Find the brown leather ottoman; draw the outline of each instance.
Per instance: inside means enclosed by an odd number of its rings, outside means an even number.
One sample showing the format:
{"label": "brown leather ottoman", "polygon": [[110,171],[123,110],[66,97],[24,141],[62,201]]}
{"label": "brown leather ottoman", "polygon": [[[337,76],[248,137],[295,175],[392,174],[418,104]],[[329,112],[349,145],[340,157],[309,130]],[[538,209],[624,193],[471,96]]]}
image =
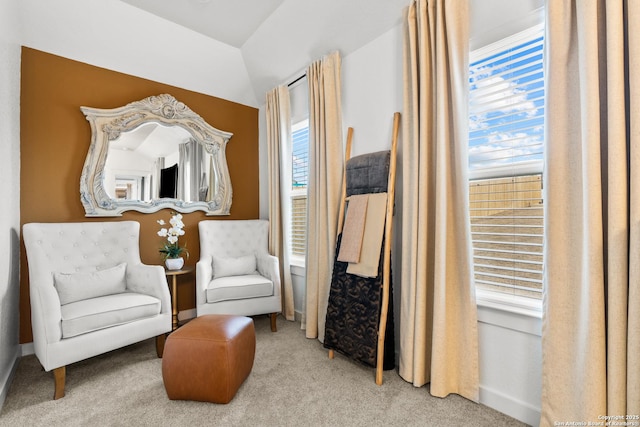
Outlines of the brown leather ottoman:
{"label": "brown leather ottoman", "polygon": [[253,320],[248,317],[229,315],[205,315],[192,320],[169,335],[165,344],[162,365],[163,381],[169,400],[190,400],[223,403],[229,403],[251,371],[254,360],[256,339]]}

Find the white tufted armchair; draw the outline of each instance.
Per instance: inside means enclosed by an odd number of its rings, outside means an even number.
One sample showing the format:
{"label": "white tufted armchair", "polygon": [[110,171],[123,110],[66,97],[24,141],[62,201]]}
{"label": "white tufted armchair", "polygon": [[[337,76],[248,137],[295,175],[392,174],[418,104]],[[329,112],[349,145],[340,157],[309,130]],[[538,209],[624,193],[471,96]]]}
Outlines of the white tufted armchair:
{"label": "white tufted armchair", "polygon": [[276,331],[276,316],[281,310],[281,287],[278,258],[268,253],[268,240],[269,224],[267,220],[207,220],[199,222],[200,248],[200,259],[196,265],[196,304],[197,316],[208,314],[233,314],[247,316],[262,314],[270,314],[272,331]]}
{"label": "white tufted armchair", "polygon": [[35,353],[46,372],[53,369],[55,382],[54,400],[64,396],[66,365],[156,336],[157,356],[161,358],[165,333],[171,331],[171,304],[164,268],[142,264],[139,254],[139,223],[134,221],[61,223],[32,223],[24,225],[23,234],[29,270],[31,313]]}

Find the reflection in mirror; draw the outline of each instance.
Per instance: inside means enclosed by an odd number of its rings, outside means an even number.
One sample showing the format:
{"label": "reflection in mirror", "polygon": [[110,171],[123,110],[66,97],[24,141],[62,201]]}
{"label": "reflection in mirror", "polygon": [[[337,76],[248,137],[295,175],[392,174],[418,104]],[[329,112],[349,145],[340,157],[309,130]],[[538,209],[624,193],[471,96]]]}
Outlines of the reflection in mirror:
{"label": "reflection in mirror", "polygon": [[138,200],[146,202],[165,197],[178,199],[187,202],[211,202],[216,191],[216,176],[212,154],[206,152],[203,145],[199,143],[183,128],[175,126],[170,127],[157,123],[146,123],[131,131],[121,133],[119,137],[110,142],[105,166],[104,185],[106,192],[111,198],[121,200]]}
{"label": "reflection in mirror", "polygon": [[81,179],[81,197],[87,216],[113,216],[127,210],[150,212],[169,207],[185,213],[202,209],[210,215],[223,215],[229,213],[231,202],[231,188],[225,156],[225,146],[232,134],[214,129],[187,107],[169,95],[160,95],[110,110],[81,107],[91,125],[93,133],[91,145]]}

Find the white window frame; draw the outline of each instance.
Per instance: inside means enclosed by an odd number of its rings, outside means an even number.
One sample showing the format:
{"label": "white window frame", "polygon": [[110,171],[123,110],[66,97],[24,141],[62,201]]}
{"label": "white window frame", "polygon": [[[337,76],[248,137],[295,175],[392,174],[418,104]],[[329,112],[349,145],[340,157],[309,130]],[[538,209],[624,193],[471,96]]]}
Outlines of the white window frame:
{"label": "white window frame", "polygon": [[[289,196],[291,200],[291,217],[292,223],[288,226],[293,227],[293,200],[303,198],[306,200],[308,195],[307,188],[293,189],[293,182],[289,182],[289,187],[291,190]],[[290,261],[292,265],[295,265],[299,267],[305,267],[305,259],[306,255],[296,254],[292,252]],[[309,126],[309,119],[307,118],[292,124],[292,134],[296,131]],[[291,155],[292,169],[293,171],[293,151]],[[290,236],[293,240],[293,229]],[[290,242],[292,248],[294,242]]]}
{"label": "white window frame", "polygon": [[[488,290],[475,286],[477,305],[532,317],[542,318],[543,300]],[[542,160],[535,160],[526,162],[522,162],[516,166],[508,165],[482,169],[470,170],[468,177],[469,181],[481,179],[487,179],[518,175],[542,174],[544,166]],[[544,22],[536,25],[483,47],[474,50],[471,54],[470,63],[474,62],[475,58],[486,57],[528,40],[544,28]]]}

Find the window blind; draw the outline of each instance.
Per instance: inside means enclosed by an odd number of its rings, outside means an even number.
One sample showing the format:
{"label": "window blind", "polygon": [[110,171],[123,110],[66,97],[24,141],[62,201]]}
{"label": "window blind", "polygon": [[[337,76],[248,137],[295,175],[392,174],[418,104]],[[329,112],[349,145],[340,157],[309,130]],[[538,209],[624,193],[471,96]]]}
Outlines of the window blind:
{"label": "window blind", "polygon": [[292,127],[292,165],[291,220],[291,237],[292,255],[304,256],[306,252],[306,234],[307,200],[308,164],[309,136],[308,119],[296,124]]}
{"label": "window blind", "polygon": [[305,195],[293,196],[291,202],[292,209],[291,224],[291,240],[292,254],[297,255],[304,256],[306,252],[306,216],[307,196]]}
{"label": "window blind", "polygon": [[302,122],[297,124],[292,127],[292,190],[303,189],[306,191],[309,169],[308,165],[309,139],[308,119]]}
{"label": "window blind", "polygon": [[469,74],[469,194],[471,227],[474,255],[475,284],[479,288],[533,298],[541,298],[543,265],[542,258],[544,240],[543,217],[542,168],[544,144],[544,72],[543,61],[544,27],[540,25],[471,53]]}

